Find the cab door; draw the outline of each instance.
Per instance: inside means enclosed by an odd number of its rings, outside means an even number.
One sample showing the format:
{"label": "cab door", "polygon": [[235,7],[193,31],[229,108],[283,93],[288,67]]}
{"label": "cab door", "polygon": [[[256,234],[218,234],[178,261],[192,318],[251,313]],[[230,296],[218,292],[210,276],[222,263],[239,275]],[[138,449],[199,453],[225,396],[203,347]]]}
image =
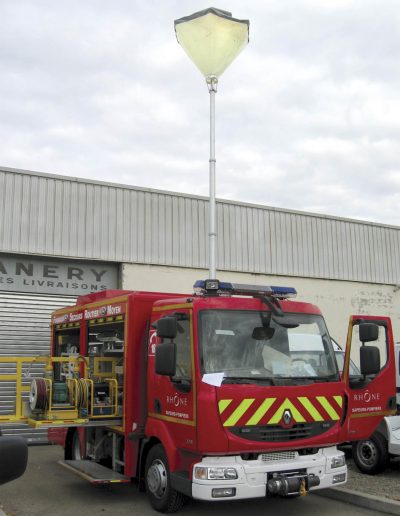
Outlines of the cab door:
{"label": "cab door", "polygon": [[394,415],[396,407],[396,384],[394,346],[391,322],[388,317],[352,316],[349,323],[343,378],[345,385],[346,395],[345,420],[342,427],[342,441],[353,441],[368,438],[373,432],[385,415]]}
{"label": "cab door", "polygon": [[[148,410],[150,418],[161,420],[166,426],[164,427],[178,448],[192,450],[196,445],[196,406],[193,346],[192,311],[185,307],[174,306],[173,310],[153,311],[150,336],[148,362]],[[174,374],[157,374],[156,367],[156,361],[157,347],[164,346],[174,344],[176,357]],[[177,331],[175,338],[161,338],[157,336],[157,323],[164,318],[175,318],[177,323]],[[170,353],[171,346],[167,352]]]}

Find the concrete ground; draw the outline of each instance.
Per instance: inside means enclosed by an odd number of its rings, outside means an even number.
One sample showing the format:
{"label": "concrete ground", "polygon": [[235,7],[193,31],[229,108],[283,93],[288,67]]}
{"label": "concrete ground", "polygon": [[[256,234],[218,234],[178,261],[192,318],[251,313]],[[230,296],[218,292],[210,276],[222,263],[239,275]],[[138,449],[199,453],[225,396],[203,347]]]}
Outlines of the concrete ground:
{"label": "concrete ground", "polygon": [[[63,451],[58,446],[30,446],[28,467],[24,476],[0,487],[0,508],[9,516],[37,516],[45,514],[53,516],[88,516],[92,514],[115,516],[137,515],[144,516],[157,514],[150,506],[144,493],[138,492],[136,485],[115,485],[108,487],[95,487],[56,464],[58,460],[63,458]],[[179,514],[193,516],[203,514],[206,510],[209,515],[228,516],[243,516],[244,512],[257,516],[265,516],[267,510],[269,514],[283,514],[287,516],[307,516],[314,514],[329,516],[337,516],[338,514],[371,516],[385,513],[358,507],[323,497],[311,494],[303,498],[291,499],[259,499],[252,501],[209,503],[190,501]]]}

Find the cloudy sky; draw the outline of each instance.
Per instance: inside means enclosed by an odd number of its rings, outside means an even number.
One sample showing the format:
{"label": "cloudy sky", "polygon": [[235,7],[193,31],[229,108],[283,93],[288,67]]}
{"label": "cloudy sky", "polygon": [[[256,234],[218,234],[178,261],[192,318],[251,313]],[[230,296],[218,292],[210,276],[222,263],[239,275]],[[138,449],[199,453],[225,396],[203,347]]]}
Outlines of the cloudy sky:
{"label": "cloudy sky", "polygon": [[217,197],[240,201],[400,225],[400,9],[399,0],[217,0],[212,4],[197,0],[0,0],[0,166],[4,166],[201,195],[208,195],[209,95],[203,78],[175,40],[173,20],[211,6],[231,11],[235,17],[250,19],[250,43],[220,79],[217,101]]}

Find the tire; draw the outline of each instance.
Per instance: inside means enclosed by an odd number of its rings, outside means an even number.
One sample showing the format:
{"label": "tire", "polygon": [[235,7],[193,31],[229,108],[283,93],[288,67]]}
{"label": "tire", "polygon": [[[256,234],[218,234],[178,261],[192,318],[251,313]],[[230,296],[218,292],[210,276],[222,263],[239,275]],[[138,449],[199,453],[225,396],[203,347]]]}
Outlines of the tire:
{"label": "tire", "polygon": [[361,472],[372,475],[376,474],[385,470],[389,463],[389,456],[387,446],[387,441],[383,435],[377,432],[376,432],[368,439],[357,441],[352,443],[352,452],[354,461]]}
{"label": "tire", "polygon": [[186,496],[175,490],[171,487],[169,467],[167,458],[164,449],[160,443],[151,448],[146,459],[145,472],[145,485],[148,498],[152,507],[156,510],[163,513],[171,513],[176,512],[182,508],[186,500]]}
{"label": "tire", "polygon": [[65,460],[82,460],[83,458],[81,451],[79,435],[78,431],[74,429],[73,431],[69,431],[67,435],[66,441],[65,452],[64,454]]}

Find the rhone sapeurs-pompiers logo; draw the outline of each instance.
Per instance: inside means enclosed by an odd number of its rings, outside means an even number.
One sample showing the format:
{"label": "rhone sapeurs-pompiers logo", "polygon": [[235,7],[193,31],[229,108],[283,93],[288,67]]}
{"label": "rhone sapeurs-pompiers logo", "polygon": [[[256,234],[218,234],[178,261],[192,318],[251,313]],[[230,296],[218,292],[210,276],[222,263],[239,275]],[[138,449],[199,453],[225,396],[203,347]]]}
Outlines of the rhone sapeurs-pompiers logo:
{"label": "rhone sapeurs-pompiers logo", "polygon": [[354,398],[353,396],[354,401],[362,401],[366,403],[374,402],[376,401],[380,401],[380,393],[372,393],[368,390],[366,390],[366,391],[360,394],[354,394]]}
{"label": "rhone sapeurs-pompiers logo", "polygon": [[186,398],[184,398],[178,395],[168,395],[167,398],[167,404],[174,405],[176,408],[189,405],[188,404],[188,399]]}

